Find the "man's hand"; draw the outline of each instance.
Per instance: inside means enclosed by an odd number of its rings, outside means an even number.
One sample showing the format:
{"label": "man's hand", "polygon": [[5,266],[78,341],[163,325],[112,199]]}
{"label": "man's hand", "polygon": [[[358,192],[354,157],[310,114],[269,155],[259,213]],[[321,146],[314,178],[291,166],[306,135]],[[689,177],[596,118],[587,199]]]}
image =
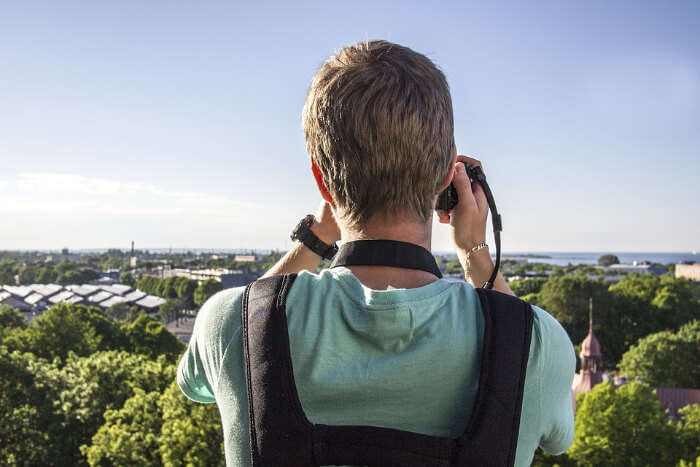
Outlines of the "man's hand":
{"label": "man's hand", "polygon": [[340,230],[338,226],[330,205],[327,201],[323,200],[320,205],[315,215],[316,220],[311,227],[312,232],[321,240],[325,243],[330,245],[340,240],[341,236]]}
{"label": "man's hand", "polygon": [[[460,263],[465,271],[469,270],[473,286],[480,286],[488,280],[492,273],[494,265],[491,259],[489,249],[484,248],[473,253],[467,265],[467,255],[469,250],[486,240],[486,223],[489,209],[487,199],[482,187],[478,182],[469,180],[464,163],[472,167],[481,166],[480,161],[469,157],[459,155],[457,159],[453,181],[459,200],[451,212],[438,211],[439,222],[451,225],[453,240]],[[494,289],[507,294],[514,295],[499,272],[494,284]]]}
{"label": "man's hand", "polygon": [[480,184],[470,181],[463,163],[472,167],[481,166],[481,162],[475,159],[460,155],[457,159],[453,181],[459,200],[457,205],[450,212],[438,211],[438,216],[441,223],[448,223],[452,226],[453,240],[457,249],[467,251],[485,240],[485,231],[488,212],[488,203],[484,192]]}
{"label": "man's hand", "polygon": [[[263,277],[268,277],[273,275],[282,274],[297,273],[303,270],[314,272],[319,264],[321,257],[309,249],[301,243],[296,243],[282,258],[265,273]],[[341,238],[339,229],[329,203],[325,201],[322,201],[315,215],[315,222],[310,226],[311,231],[325,243],[330,244],[334,243]]]}

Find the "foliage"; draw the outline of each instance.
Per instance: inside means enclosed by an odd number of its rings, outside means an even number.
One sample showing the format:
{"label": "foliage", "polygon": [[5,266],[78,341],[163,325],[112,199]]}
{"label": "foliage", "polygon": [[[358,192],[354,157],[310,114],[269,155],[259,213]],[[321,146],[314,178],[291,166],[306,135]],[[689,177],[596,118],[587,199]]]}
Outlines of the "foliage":
{"label": "foliage", "polygon": [[184,306],[181,300],[176,298],[169,299],[159,307],[159,314],[164,323],[168,323],[178,318],[183,310],[184,310]]}
{"label": "foliage", "polygon": [[598,264],[605,267],[620,263],[619,258],[615,255],[611,254],[607,254],[598,258]]}
{"label": "foliage", "polygon": [[200,404],[192,402],[183,395],[174,382],[164,394],[160,402],[163,412],[163,421],[160,448],[163,464],[171,466],[224,466],[225,462],[223,442],[223,434],[220,421],[220,416],[216,404]]}
{"label": "foliage", "polygon": [[126,348],[126,342],[118,326],[106,317],[101,309],[84,305],[64,304],[59,304],[54,306],[35,319],[24,329],[17,329],[9,332],[2,342],[10,349],[33,353],[37,356],[51,360],[57,357],[63,360],[72,352],[78,355],[89,355],[99,350]]}
{"label": "foliage", "polygon": [[596,386],[587,394],[577,410],[575,424],[575,439],[567,455],[580,465],[602,465],[616,467],[659,465],[675,465],[682,456],[682,444],[675,434],[675,428],[665,420],[664,412],[656,396],[646,384],[634,382],[615,389],[611,383],[603,383]]}
{"label": "foliage", "polygon": [[90,465],[119,465],[158,466],[162,465],[158,449],[160,428],[162,424],[162,411],[159,406],[160,393],[155,391],[147,393],[139,388],[135,388],[134,395],[125,402],[124,406],[117,410],[107,410],[104,416],[105,422],[93,437],[90,445],[83,445],[80,449]]}
{"label": "foliage", "polygon": [[700,404],[692,404],[679,410],[681,418],[677,426],[678,437],[682,440],[685,448],[685,459],[690,462],[694,459],[700,459]]}
{"label": "foliage", "polygon": [[146,355],[153,359],[163,354],[169,361],[174,362],[184,350],[184,344],[173,334],[166,329],[160,321],[145,314],[140,314],[134,321],[127,324],[122,325],[122,329],[129,343],[129,350],[133,352]]}
{"label": "foliage", "polygon": [[106,410],[116,410],[122,407],[125,401],[135,393],[135,389],[139,388],[147,392],[161,391],[174,379],[175,367],[162,357],[154,361],[143,355],[132,354],[122,351],[97,352],[89,357],[78,357],[72,353],[62,368],[54,366],[51,378],[55,387],[59,388],[57,404],[64,419],[65,428],[69,438],[66,442],[69,446],[72,453],[79,457],[79,447],[89,442],[103,421],[103,415]]}
{"label": "foliage", "polygon": [[120,273],[119,280],[119,282],[123,284],[129,285],[130,287],[134,287],[136,283],[136,281],[132,273],[127,271]]}
{"label": "foliage", "polygon": [[96,433],[89,446],[85,445],[81,449],[91,465],[190,466],[224,466],[223,437],[218,410],[214,404],[195,404],[184,397],[174,381],[165,392],[146,392],[136,388],[134,396],[127,400],[122,409],[106,411],[105,422]]}
{"label": "foliage", "polygon": [[20,312],[8,306],[4,305],[0,305],[0,333],[4,330],[12,328],[18,328],[22,329],[26,327],[26,321]]}
{"label": "foliage", "polygon": [[60,449],[52,449],[53,444],[61,445],[63,437],[61,417],[57,415],[53,403],[57,395],[51,386],[46,387],[36,381],[37,366],[49,364],[44,361],[38,361],[32,354],[9,353],[5,347],[0,347],[0,412],[4,415],[0,425],[0,459],[4,460],[4,465],[70,465],[71,456]]}
{"label": "foliage", "polygon": [[536,294],[540,292],[543,286],[547,281],[548,279],[544,277],[533,277],[531,278],[527,278],[516,280],[509,281],[508,284],[511,289],[518,297],[522,297],[531,294]]}
{"label": "foliage", "polygon": [[199,285],[195,291],[194,296],[194,301],[196,305],[201,306],[213,295],[219,291],[223,289],[223,288],[220,282],[213,279],[209,279],[204,281]]}
{"label": "foliage", "polygon": [[620,372],[630,377],[640,377],[649,384],[656,387],[700,388],[700,366],[697,361],[700,354],[700,321],[693,321],[683,326],[676,334],[666,331],[655,333],[642,338],[624,354],[618,366]]}

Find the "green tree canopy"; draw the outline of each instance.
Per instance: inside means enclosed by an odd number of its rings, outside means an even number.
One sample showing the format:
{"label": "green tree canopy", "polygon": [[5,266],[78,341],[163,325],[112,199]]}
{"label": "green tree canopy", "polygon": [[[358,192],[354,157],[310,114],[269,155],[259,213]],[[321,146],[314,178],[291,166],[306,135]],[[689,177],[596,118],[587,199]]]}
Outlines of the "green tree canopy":
{"label": "green tree canopy", "polygon": [[621,467],[675,465],[683,455],[683,444],[676,435],[674,427],[666,421],[664,412],[656,396],[646,384],[634,382],[624,385],[617,389],[610,383],[603,383],[596,386],[587,394],[577,409],[575,424],[575,436],[574,441],[567,455],[580,465]]}
{"label": "green tree canopy", "polygon": [[181,313],[184,309],[184,306],[181,300],[176,298],[171,298],[166,300],[159,308],[159,312],[160,316],[164,323],[168,323],[178,318]]}
{"label": "green tree canopy", "polygon": [[8,306],[4,305],[0,305],[0,334],[4,330],[12,328],[18,328],[22,329],[26,327],[26,321],[20,312]]}
{"label": "green tree canopy", "polygon": [[82,305],[64,304],[59,304],[54,306],[35,319],[24,329],[18,329],[8,332],[2,343],[10,349],[25,352],[31,352],[37,356],[51,360],[56,357],[64,360],[70,351],[78,355],[88,355],[100,350],[126,348],[127,343],[117,324],[108,319],[99,308]]}
{"label": "green tree canopy", "polygon": [[201,306],[213,295],[219,291],[223,289],[223,287],[220,282],[214,279],[209,279],[202,282],[197,288],[194,293],[194,301],[196,305]]}
{"label": "green tree canopy", "polygon": [[197,404],[185,398],[173,381],[164,393],[147,392],[137,389],[120,410],[108,410],[105,415],[105,422],[98,430],[89,446],[85,445],[81,449],[91,465],[183,466],[224,466],[223,435],[218,411],[215,404]]}
{"label": "green tree canopy", "polygon": [[38,382],[35,373],[40,365],[49,365],[44,360],[39,361],[31,354],[9,353],[6,347],[0,347],[0,411],[2,418],[0,425],[0,458],[3,465],[70,465],[71,456],[60,449],[53,449],[54,443],[62,444],[62,418],[56,414],[53,402],[58,397],[53,387],[47,387]]}
{"label": "green tree canopy", "polygon": [[161,394],[155,391],[147,393],[139,388],[134,388],[134,395],[125,402],[124,406],[118,409],[107,410],[104,415],[105,422],[92,438],[90,445],[82,445],[80,449],[91,466],[125,466],[158,467],[163,465],[159,451],[159,435],[162,423],[162,411],[158,404]]}
{"label": "green tree canopy", "polygon": [[170,362],[175,362],[184,350],[184,344],[172,333],[167,330],[160,321],[145,314],[140,314],[133,322],[122,325],[122,329],[129,342],[129,350],[133,352],[146,355],[153,359],[163,354]]}
{"label": "green tree canopy", "polygon": [[65,442],[69,451],[74,454],[77,463],[81,460],[80,446],[88,443],[104,421],[103,414],[108,410],[119,410],[127,399],[134,395],[136,387],[146,392],[162,392],[175,377],[175,367],[162,357],[154,361],[144,355],[132,354],[122,351],[105,351],[82,357],[71,354],[63,367],[54,366],[53,371],[46,376],[58,390],[58,396],[56,404],[60,411],[68,438]]}
{"label": "green tree canopy", "polygon": [[544,277],[534,277],[530,278],[527,278],[516,280],[509,281],[508,285],[509,285],[511,289],[518,297],[522,297],[531,294],[536,294],[540,292],[544,284],[547,282],[548,278]]}
{"label": "green tree canopy", "polygon": [[607,254],[598,258],[598,264],[602,266],[606,266],[606,267],[614,264],[618,264],[620,263],[619,258],[615,255],[611,254]]}
{"label": "green tree canopy", "polygon": [[128,286],[134,287],[136,283],[136,281],[132,273],[127,271],[125,271],[120,274],[119,278],[119,282],[123,284],[130,285]]}
{"label": "green tree canopy", "polygon": [[700,461],[700,404],[692,404],[679,410],[681,418],[677,426],[678,435],[685,447],[685,459],[691,463],[694,459]]}
{"label": "green tree canopy", "polygon": [[700,321],[693,321],[683,326],[676,334],[666,330],[643,337],[624,354],[618,366],[620,372],[630,377],[640,377],[651,386],[662,387],[700,388],[700,364],[698,360],[700,353]]}

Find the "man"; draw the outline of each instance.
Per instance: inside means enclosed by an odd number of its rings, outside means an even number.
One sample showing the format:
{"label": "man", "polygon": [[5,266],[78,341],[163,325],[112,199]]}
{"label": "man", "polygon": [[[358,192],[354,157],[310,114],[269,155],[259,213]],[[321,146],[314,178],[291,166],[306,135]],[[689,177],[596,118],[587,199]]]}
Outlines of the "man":
{"label": "man", "polygon": [[[456,154],[451,99],[446,79],[429,59],[407,48],[383,40],[347,46],[325,62],[312,81],[303,112],[303,126],[313,174],[323,201],[314,219],[299,224],[296,236],[303,239],[265,275],[299,273],[288,294],[285,308],[294,381],[303,412],[312,424],[377,426],[447,438],[460,437],[470,419],[479,385],[480,360],[485,326],[478,295],[472,285],[441,280],[438,273],[392,265],[348,265],[313,273],[333,243],[378,239],[400,241],[430,250],[432,217],[438,194],[454,181],[460,201],[451,212],[438,212],[439,221],[449,225],[459,259],[473,285],[480,286],[490,277],[494,265],[484,243],[488,206],[481,186],[470,183],[463,164],[480,165],[478,160]],[[178,385],[189,398],[199,402],[216,402],[222,415],[227,465],[251,465],[249,413],[241,311],[244,288],[220,291],[201,308],[189,346],[178,368]],[[514,465],[529,465],[538,445],[552,453],[564,452],[573,440],[573,409],[570,389],[575,367],[575,354],[567,334],[551,316],[535,306]],[[498,291],[513,295],[500,273],[493,287]],[[301,230],[314,235],[298,235]]]}

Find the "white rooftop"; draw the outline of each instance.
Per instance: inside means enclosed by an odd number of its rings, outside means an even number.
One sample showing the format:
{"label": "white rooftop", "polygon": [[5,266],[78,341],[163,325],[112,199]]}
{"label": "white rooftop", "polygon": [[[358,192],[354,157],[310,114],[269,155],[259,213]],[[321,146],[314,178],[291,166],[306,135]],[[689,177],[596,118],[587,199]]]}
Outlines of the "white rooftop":
{"label": "white rooftop", "polygon": [[61,291],[63,288],[62,286],[55,284],[33,284],[28,286],[35,292],[40,294],[45,297],[49,297]]}
{"label": "white rooftop", "polygon": [[84,297],[95,293],[101,290],[97,286],[93,285],[86,284],[84,285],[69,285],[65,288],[75,293]]}
{"label": "white rooftop", "polygon": [[162,298],[150,295],[147,296],[137,301],[136,304],[145,308],[149,308],[151,309],[156,308],[163,304],[166,300],[162,299]]}
{"label": "white rooftop", "polygon": [[115,295],[123,295],[133,289],[129,286],[124,284],[114,284],[112,285],[100,285],[99,288],[103,290],[111,293]]}
{"label": "white rooftop", "polygon": [[2,288],[9,292],[13,295],[21,298],[25,297],[33,292],[31,288],[27,286],[12,286],[6,285]]}
{"label": "white rooftop", "polygon": [[113,295],[113,296],[103,301],[99,304],[102,307],[108,308],[109,307],[116,304],[125,302],[125,298],[118,295]]}
{"label": "white rooftop", "polygon": [[143,292],[139,290],[135,290],[123,296],[127,302],[134,302],[141,299],[147,295]]}
{"label": "white rooftop", "polygon": [[63,291],[58,293],[54,295],[49,298],[49,301],[55,304],[64,302],[71,297],[76,296],[73,292],[66,290]]}
{"label": "white rooftop", "polygon": [[25,297],[24,300],[27,303],[31,305],[35,305],[39,303],[40,301],[44,300],[44,296],[39,293],[35,292]]}
{"label": "white rooftop", "polygon": [[109,298],[113,296],[114,295],[110,293],[105,291],[101,291],[99,292],[94,294],[87,297],[88,301],[92,303],[98,303],[98,304]]}

